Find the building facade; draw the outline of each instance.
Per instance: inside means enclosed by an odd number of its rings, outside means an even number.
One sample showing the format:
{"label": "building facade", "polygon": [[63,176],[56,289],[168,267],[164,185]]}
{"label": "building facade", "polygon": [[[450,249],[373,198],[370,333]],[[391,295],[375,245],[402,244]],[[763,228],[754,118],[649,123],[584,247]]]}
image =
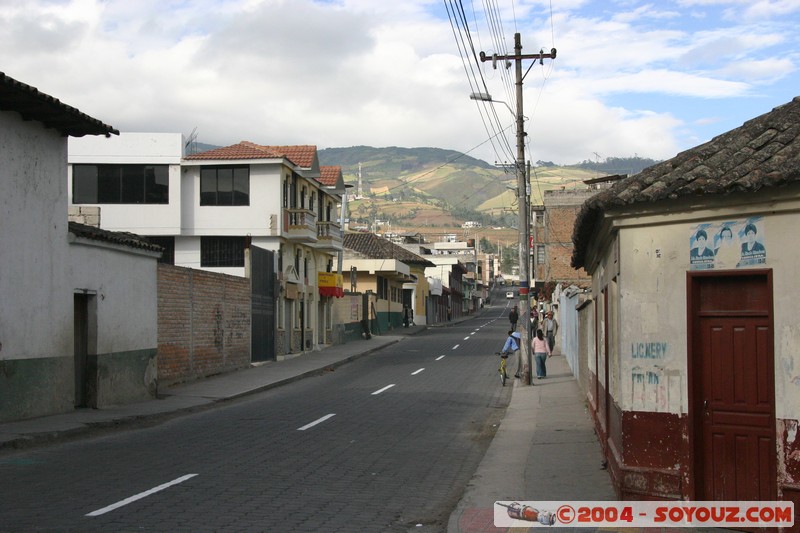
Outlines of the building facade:
{"label": "building facade", "polygon": [[800,506],[800,442],[796,437],[800,414],[800,335],[797,321],[800,305],[794,295],[797,284],[800,251],[794,242],[800,214],[800,97],[704,144],[622,180],[584,203],[574,228],[572,266],[585,269],[592,279],[591,298],[579,307],[582,327],[577,344],[584,347],[589,403],[619,498],[750,501],[789,500]]}
{"label": "building facade", "polygon": [[247,142],[184,156],[184,143],[180,134],[124,133],[117,139],[72,140],[69,151],[70,169],[68,177],[71,209],[99,209],[99,228],[139,233],[165,249],[164,263],[242,277],[250,277],[247,249],[253,247],[273,252],[279,293],[275,307],[275,348],[277,357],[315,349],[332,341],[331,299],[341,285],[341,278],[329,279],[336,254],[341,250],[342,235],[337,209],[344,186],[339,167],[320,167],[315,146],[265,146]]}
{"label": "building facade", "polygon": [[156,268],[161,249],[135,236],[102,231],[67,221],[67,137],[117,135],[115,129],[27,85],[0,74],[0,189],[4,204],[0,212],[0,346],[0,422],[71,411],[75,408],[95,408],[149,398],[155,394],[156,318]]}

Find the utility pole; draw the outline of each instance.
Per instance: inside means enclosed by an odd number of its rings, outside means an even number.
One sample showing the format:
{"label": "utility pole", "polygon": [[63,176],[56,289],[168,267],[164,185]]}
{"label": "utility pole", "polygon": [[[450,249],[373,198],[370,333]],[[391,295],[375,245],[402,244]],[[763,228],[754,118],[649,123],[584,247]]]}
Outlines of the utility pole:
{"label": "utility pole", "polygon": [[531,309],[529,293],[530,286],[528,265],[530,258],[530,246],[529,205],[530,189],[526,177],[524,142],[525,134],[524,129],[523,100],[523,85],[522,60],[537,60],[542,64],[544,58],[554,59],[557,53],[554,47],[548,55],[541,51],[537,54],[522,55],[521,34],[516,32],[514,36],[515,43],[513,55],[500,56],[495,54],[489,57],[483,52],[479,53],[481,62],[492,61],[496,69],[497,60],[507,61],[513,59],[515,63],[517,159],[516,164],[517,190],[519,205],[519,262],[520,282],[519,297],[521,306],[519,321],[523,325],[521,333],[522,339],[521,345],[522,355],[528,369],[527,375],[523,377],[528,384],[532,384],[532,356],[530,346],[530,315]]}

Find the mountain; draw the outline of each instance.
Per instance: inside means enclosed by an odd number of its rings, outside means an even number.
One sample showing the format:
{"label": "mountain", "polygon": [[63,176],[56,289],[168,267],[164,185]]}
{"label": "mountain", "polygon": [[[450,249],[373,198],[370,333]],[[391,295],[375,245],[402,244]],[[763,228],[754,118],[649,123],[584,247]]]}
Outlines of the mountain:
{"label": "mountain", "polygon": [[[475,220],[487,225],[509,226],[517,221],[516,178],[513,167],[501,168],[456,151],[433,148],[416,148],[355,146],[347,148],[330,148],[319,150],[320,165],[341,165],[345,182],[357,187],[360,167],[363,197],[351,203],[349,208],[352,218],[363,224],[371,224],[377,219],[390,223],[395,227],[445,226],[460,227],[464,221]],[[555,188],[573,188],[584,187],[584,180],[612,174],[633,174],[657,161],[635,158],[613,158],[600,162],[585,161],[573,166],[559,166],[541,160],[531,170],[531,204],[541,204],[544,191]]]}

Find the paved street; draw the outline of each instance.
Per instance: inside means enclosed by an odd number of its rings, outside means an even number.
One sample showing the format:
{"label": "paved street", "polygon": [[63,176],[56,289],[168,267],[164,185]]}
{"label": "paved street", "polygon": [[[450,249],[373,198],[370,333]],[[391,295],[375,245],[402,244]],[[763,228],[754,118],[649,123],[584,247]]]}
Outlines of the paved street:
{"label": "paved street", "polygon": [[507,325],[500,305],[480,318],[453,327],[429,330],[348,365],[213,409],[171,420],[156,426],[0,455],[0,531],[377,531],[445,531],[448,519],[485,452],[510,399],[511,387],[502,388],[496,376],[497,358],[491,355],[500,348]]}

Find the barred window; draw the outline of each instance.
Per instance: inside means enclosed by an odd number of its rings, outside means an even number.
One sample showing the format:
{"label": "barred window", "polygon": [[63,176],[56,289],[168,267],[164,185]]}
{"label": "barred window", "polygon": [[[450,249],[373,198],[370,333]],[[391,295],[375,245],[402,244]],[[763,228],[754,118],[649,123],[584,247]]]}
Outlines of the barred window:
{"label": "barred window", "polygon": [[175,238],[172,236],[148,236],[147,239],[152,243],[160,246],[164,249],[161,257],[157,262],[161,263],[174,265],[175,243]]}
{"label": "barred window", "polygon": [[244,267],[244,257],[245,237],[213,236],[201,237],[201,267]]}

